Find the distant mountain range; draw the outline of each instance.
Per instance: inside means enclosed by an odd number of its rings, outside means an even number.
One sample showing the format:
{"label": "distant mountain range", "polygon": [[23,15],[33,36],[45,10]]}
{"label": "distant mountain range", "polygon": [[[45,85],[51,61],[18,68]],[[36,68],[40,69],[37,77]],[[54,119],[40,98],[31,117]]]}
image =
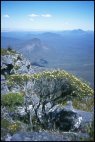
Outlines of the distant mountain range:
{"label": "distant mountain range", "polygon": [[[89,81],[92,85],[93,87],[94,69],[94,32],[92,31],[84,31],[80,29],[76,30],[72,30],[56,32],[2,32],[1,35],[1,46],[2,48],[6,48],[9,46],[18,51],[24,55],[31,61],[32,65],[42,66],[50,68],[59,68],[64,69],[73,73],[79,77],[83,78],[85,80]],[[87,66],[84,65],[86,64]]]}

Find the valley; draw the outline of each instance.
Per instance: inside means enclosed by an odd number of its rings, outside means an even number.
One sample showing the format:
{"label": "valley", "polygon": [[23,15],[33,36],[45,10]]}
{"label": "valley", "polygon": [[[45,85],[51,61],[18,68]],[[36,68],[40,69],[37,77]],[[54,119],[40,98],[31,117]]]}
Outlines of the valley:
{"label": "valley", "polygon": [[1,44],[2,48],[6,48],[9,46],[19,52],[23,54],[26,58],[30,60],[32,65],[34,66],[45,67],[43,68],[63,69],[75,75],[79,78],[89,83],[92,88],[94,87],[94,40],[94,33],[91,31],[84,31],[80,29],[76,29],[78,30],[71,30],[59,32],[2,32],[1,35]]}

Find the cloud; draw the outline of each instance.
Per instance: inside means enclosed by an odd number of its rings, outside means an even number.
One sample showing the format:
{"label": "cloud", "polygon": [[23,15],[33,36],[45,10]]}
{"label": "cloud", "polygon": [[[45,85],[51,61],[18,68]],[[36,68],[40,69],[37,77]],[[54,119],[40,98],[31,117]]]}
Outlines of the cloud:
{"label": "cloud", "polygon": [[38,14],[30,14],[27,16],[31,18],[29,18],[30,21],[34,21],[35,17],[40,17],[49,18],[53,16],[50,14],[40,14],[42,15]]}
{"label": "cloud", "polygon": [[9,18],[11,17],[7,14],[3,15],[4,18]]}
{"label": "cloud", "polygon": [[40,15],[36,14],[31,14],[27,16],[31,17],[38,17]]}
{"label": "cloud", "polygon": [[48,14],[43,14],[40,16],[48,18],[52,17],[52,15]]}

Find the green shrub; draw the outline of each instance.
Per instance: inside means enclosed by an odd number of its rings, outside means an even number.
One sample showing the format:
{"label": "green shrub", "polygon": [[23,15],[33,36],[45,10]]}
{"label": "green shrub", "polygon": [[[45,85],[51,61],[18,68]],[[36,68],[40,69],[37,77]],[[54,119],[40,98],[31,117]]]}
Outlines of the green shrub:
{"label": "green shrub", "polygon": [[9,47],[7,49],[1,48],[1,55],[5,56],[4,55],[16,54],[16,51],[15,51]]}
{"label": "green shrub", "polygon": [[1,129],[2,127],[1,136],[7,135],[5,134],[9,133],[13,134],[19,131],[20,129],[21,131],[21,126],[20,122],[16,121],[17,122],[9,122],[9,121],[5,119],[1,119]]}
{"label": "green shrub", "polygon": [[87,100],[87,97],[82,97],[84,98],[78,97],[74,97],[76,98],[72,98],[74,99],[72,100],[74,108],[83,110],[84,111],[89,111],[87,112],[91,111],[90,112],[93,110],[94,104],[94,98],[93,97],[89,97]]}
{"label": "green shrub", "polygon": [[[63,104],[68,100],[72,100],[73,104],[74,107],[80,109],[87,111],[91,111],[91,110],[93,106],[93,96],[94,92],[92,88],[87,84],[83,82],[79,79],[71,74],[66,72],[67,71],[61,70],[56,70],[52,71],[44,71],[40,73],[29,75],[25,74],[21,75],[18,74],[10,75],[8,79],[8,83],[12,85],[17,85],[15,84],[23,85],[29,81],[29,80],[34,81],[34,79],[36,84],[38,81],[38,86],[40,81],[41,82],[39,88],[43,82],[42,80],[44,79],[44,80],[52,82],[52,80],[55,80],[57,83],[57,81],[61,83],[61,81],[64,81],[65,82],[63,86],[65,88],[61,89],[63,90],[62,97],[62,99],[58,100],[58,99],[56,100],[60,102],[59,103]],[[65,89],[65,93],[64,91]]]}
{"label": "green shrub", "polygon": [[13,134],[17,132],[21,129],[21,126],[19,122],[14,122],[16,123],[11,123],[13,124],[9,125],[8,129],[11,134]]}
{"label": "green shrub", "polygon": [[6,49],[1,48],[1,55],[9,55],[8,50]]}
{"label": "green shrub", "polygon": [[6,95],[3,95],[1,98],[1,102],[3,106],[9,106],[9,107],[13,106],[22,105],[24,101],[23,95],[19,93],[10,93]]}
{"label": "green shrub", "polygon": [[85,133],[86,133],[90,136],[87,138],[81,138],[81,141],[90,141],[88,142],[94,141],[94,119],[93,121],[89,123],[84,126]]}
{"label": "green shrub", "polygon": [[90,136],[88,141],[94,141],[94,120],[89,124],[88,125],[86,129],[87,129],[87,132],[89,135]]}
{"label": "green shrub", "polygon": [[6,129],[6,127],[7,129],[10,124],[10,122],[9,121],[5,119],[1,119],[1,127]]}
{"label": "green shrub", "polygon": [[7,49],[11,54],[15,54],[16,52],[17,51],[13,50],[9,45]]}
{"label": "green shrub", "polygon": [[31,78],[31,76],[29,75],[24,75],[26,74],[20,75],[22,74],[18,75],[20,74],[14,74],[7,77],[7,85],[10,86],[15,86],[17,84],[20,86],[24,86],[26,82],[27,85],[27,83]]}
{"label": "green shrub", "polygon": [[9,45],[7,49],[8,51],[12,51],[12,49]]}

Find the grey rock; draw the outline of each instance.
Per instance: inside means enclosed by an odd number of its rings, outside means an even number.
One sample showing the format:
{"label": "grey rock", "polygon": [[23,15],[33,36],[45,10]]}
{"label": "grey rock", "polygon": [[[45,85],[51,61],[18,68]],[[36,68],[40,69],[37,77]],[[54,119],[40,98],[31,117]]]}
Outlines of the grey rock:
{"label": "grey rock", "polygon": [[23,141],[27,140],[32,141],[68,141],[68,138],[66,138],[62,135],[55,133],[57,134],[55,134],[48,132],[37,132],[25,133],[21,132],[23,133],[18,133],[12,136],[11,141]]}
{"label": "grey rock", "polygon": [[4,55],[6,56],[1,56],[1,73],[4,74],[10,74],[11,70],[13,69],[14,63],[14,57],[11,55]]}
{"label": "grey rock", "polygon": [[28,105],[30,106],[27,106],[27,112],[25,111],[26,107],[25,106],[23,107],[19,107],[21,106],[17,107],[17,109],[15,111],[16,114],[22,117],[26,115],[28,115],[26,114],[31,112],[31,116],[34,116],[35,114],[35,113],[34,109],[32,105]]}
{"label": "grey rock", "polygon": [[16,60],[18,61],[15,63],[15,66],[22,66],[23,65],[21,61],[20,60]]}
{"label": "grey rock", "polygon": [[6,69],[7,68],[7,64],[6,66],[5,64],[1,62],[1,69]]}
{"label": "grey rock", "polygon": [[72,101],[67,101],[67,105],[64,106],[64,109],[69,110],[75,111],[74,110],[74,109],[72,105]]}
{"label": "grey rock", "polygon": [[39,104],[40,100],[36,94],[32,94],[34,95],[31,95],[31,100],[34,107],[34,108],[38,108],[37,107]]}
{"label": "grey rock", "polygon": [[92,121],[94,117],[93,113],[92,112],[88,112],[76,109],[75,108],[76,113],[82,117],[82,123],[88,123]]}
{"label": "grey rock", "polygon": [[35,116],[35,111],[32,105],[30,105],[27,107],[27,111],[29,111],[31,117]]}
{"label": "grey rock", "polygon": [[49,101],[45,106],[45,111],[47,114],[50,109],[51,109],[52,105]]}
{"label": "grey rock", "polygon": [[28,91],[29,90],[31,90],[33,84],[32,81],[28,81],[27,84]]}
{"label": "grey rock", "polygon": [[[11,55],[7,55],[1,56],[1,66],[2,72],[6,72],[3,74],[7,74],[12,73],[10,74],[19,73],[19,74],[26,73],[34,73],[34,71],[31,66],[31,64],[27,59],[23,58],[23,56],[19,54],[15,53],[17,54]],[[9,72],[9,65],[12,65],[13,66]],[[15,69],[15,66],[19,66],[19,68],[17,69]],[[21,59],[18,59],[19,58]]]}
{"label": "grey rock", "polygon": [[1,81],[1,94],[3,95],[8,94],[9,90],[7,85],[6,82],[2,81],[4,82]]}
{"label": "grey rock", "polygon": [[23,139],[25,136],[23,134],[23,136],[19,134],[14,134],[11,139],[11,141],[23,141]]}
{"label": "grey rock", "polygon": [[4,55],[6,56],[1,56],[1,60],[3,64],[13,64],[14,63],[13,60],[13,56],[11,55]]}
{"label": "grey rock", "polygon": [[23,65],[24,66],[19,67],[21,68],[17,70],[19,71],[17,71],[19,74],[28,73],[28,71],[27,67]]}
{"label": "grey rock", "polygon": [[59,112],[63,109],[63,106],[62,106],[58,104],[56,105],[54,105],[49,111],[49,113],[56,112],[54,111]]}
{"label": "grey rock", "polygon": [[1,75],[1,81],[4,80],[5,80],[5,76],[3,75]]}
{"label": "grey rock", "polygon": [[7,108],[5,107],[1,107],[1,118],[4,119],[8,120],[9,122],[13,122],[12,117],[11,117],[9,112]]}
{"label": "grey rock", "polygon": [[42,103],[37,110],[37,115],[40,121],[43,122],[42,117],[43,116],[42,109]]}
{"label": "grey rock", "polygon": [[7,134],[6,138],[5,136],[5,141],[11,141],[12,136],[9,134]]}
{"label": "grey rock", "polygon": [[68,131],[74,128],[75,126],[73,125],[75,125],[78,120],[79,122],[77,113],[71,110],[67,110],[57,105],[55,106],[51,109],[50,110],[47,117],[48,117],[49,121],[50,124],[51,122],[52,126],[52,127],[56,127],[56,128],[64,131]]}
{"label": "grey rock", "polygon": [[21,89],[20,88],[17,84],[15,87],[14,85],[14,88],[10,86],[10,91],[14,93],[19,92],[20,92]]}
{"label": "grey rock", "polygon": [[33,67],[30,66],[30,68],[28,72],[30,74],[34,74],[35,72],[33,68]]}
{"label": "grey rock", "polygon": [[55,132],[50,132],[46,131],[48,132],[42,131],[40,132],[21,132],[17,133],[12,136],[10,141],[81,141],[81,138],[89,138],[89,136],[85,134],[78,133],[72,132],[65,132],[61,133]]}
{"label": "grey rock", "polygon": [[14,112],[16,113],[20,116],[24,116],[28,113],[25,112],[25,107],[17,107],[16,111]]}

